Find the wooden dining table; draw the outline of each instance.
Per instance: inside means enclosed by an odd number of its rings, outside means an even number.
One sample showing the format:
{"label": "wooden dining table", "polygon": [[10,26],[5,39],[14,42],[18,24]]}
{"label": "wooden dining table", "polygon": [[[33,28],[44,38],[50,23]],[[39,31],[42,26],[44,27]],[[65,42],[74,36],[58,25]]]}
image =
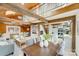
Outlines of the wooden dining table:
{"label": "wooden dining table", "polygon": [[30,46],[26,47],[23,49],[24,55],[33,56],[56,56],[59,49],[59,45],[57,43],[56,45],[50,42],[49,43],[48,47],[41,47],[40,48],[39,43],[34,44]]}

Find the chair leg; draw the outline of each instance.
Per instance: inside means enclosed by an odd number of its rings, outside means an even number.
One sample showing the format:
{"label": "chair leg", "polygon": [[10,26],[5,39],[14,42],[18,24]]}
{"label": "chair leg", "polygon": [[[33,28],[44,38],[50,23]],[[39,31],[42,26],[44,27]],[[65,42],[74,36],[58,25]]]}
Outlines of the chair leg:
{"label": "chair leg", "polygon": [[25,52],[24,55],[25,56],[26,56]]}

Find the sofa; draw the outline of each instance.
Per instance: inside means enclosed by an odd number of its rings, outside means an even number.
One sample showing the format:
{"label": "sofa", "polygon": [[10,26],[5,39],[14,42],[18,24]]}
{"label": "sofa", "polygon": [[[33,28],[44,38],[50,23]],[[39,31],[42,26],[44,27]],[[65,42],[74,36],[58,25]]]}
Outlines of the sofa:
{"label": "sofa", "polygon": [[14,53],[14,44],[11,43],[6,41],[0,41],[0,56],[6,56],[10,55]]}

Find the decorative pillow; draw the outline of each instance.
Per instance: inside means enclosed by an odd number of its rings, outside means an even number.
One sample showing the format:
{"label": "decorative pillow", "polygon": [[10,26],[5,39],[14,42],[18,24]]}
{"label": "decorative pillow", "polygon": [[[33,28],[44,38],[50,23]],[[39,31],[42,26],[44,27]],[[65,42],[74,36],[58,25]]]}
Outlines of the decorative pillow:
{"label": "decorative pillow", "polygon": [[0,41],[5,41],[7,39],[4,37],[0,37]]}
{"label": "decorative pillow", "polygon": [[0,46],[4,45],[8,45],[8,42],[4,41],[0,41]]}

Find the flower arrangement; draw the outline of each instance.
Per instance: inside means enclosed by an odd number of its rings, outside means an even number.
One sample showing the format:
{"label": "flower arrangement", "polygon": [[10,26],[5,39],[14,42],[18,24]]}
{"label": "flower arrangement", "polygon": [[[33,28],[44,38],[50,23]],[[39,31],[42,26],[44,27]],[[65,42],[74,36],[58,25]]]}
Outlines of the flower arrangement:
{"label": "flower arrangement", "polygon": [[43,35],[44,39],[45,40],[49,41],[51,37],[52,36],[48,33],[47,33]]}

